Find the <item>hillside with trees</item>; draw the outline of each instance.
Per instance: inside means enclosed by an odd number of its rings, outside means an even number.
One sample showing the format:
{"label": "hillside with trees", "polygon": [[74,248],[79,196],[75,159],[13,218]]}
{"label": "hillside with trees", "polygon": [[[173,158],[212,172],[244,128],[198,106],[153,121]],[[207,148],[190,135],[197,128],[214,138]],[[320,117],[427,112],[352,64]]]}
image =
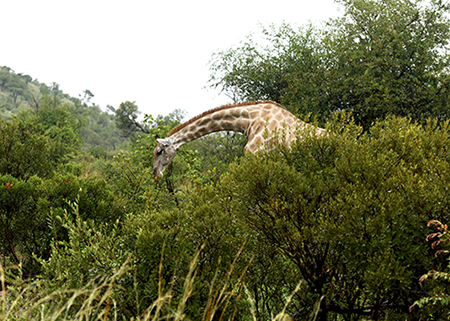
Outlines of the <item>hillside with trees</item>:
{"label": "hillside with trees", "polygon": [[252,35],[239,45],[212,55],[210,86],[220,89],[235,100],[274,100],[308,122],[326,129],[326,135],[316,137],[305,130],[288,147],[281,143],[274,149],[244,156],[245,137],[229,132],[205,136],[181,147],[162,179],[153,179],[153,151],[156,146],[155,136],[164,137],[184,120],[184,111],[176,110],[166,115],[145,115],[141,118],[138,106],[130,100],[109,109],[108,114],[89,102],[90,92],[77,99],[65,95],[55,83],[49,87],[5,67],[0,69],[1,110],[0,127],[0,320],[288,320],[446,320],[450,318],[449,252],[450,192],[450,127],[448,93],[449,4],[441,1],[371,1],[339,0],[344,9],[343,16],[320,27],[310,25],[297,29],[287,25],[263,28],[264,42],[258,43]]}
{"label": "hillside with trees", "polygon": [[54,115],[50,116],[45,114],[56,112],[65,114],[75,122],[76,128],[74,128],[81,137],[83,141],[82,145],[85,150],[92,148],[97,150],[100,149],[104,152],[118,150],[125,145],[126,139],[117,128],[114,119],[114,115],[101,110],[97,105],[90,103],[93,95],[89,90],[85,90],[78,98],[72,97],[62,91],[57,83],[53,83],[49,86],[40,82],[28,75],[18,74],[14,72],[11,68],[5,66],[0,68],[0,117],[9,120],[16,116],[34,112],[45,118],[50,117],[59,117]]}

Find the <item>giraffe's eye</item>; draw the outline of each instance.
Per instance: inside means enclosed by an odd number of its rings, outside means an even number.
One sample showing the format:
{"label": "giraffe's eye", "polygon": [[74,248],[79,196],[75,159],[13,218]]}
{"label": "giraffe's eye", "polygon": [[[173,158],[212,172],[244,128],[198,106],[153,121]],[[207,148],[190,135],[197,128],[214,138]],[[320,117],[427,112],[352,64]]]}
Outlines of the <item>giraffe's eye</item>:
{"label": "giraffe's eye", "polygon": [[159,150],[157,150],[157,154],[158,156],[162,154],[163,150],[161,149]]}

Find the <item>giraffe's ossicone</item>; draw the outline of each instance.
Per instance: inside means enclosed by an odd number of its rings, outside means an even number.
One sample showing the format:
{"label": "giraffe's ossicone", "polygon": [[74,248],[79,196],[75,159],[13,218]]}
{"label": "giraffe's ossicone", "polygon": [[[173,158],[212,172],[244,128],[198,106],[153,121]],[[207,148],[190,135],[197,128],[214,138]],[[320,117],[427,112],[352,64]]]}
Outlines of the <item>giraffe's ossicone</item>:
{"label": "giraffe's ossicone", "polygon": [[[264,101],[260,102],[249,102],[223,106],[205,112],[180,125],[172,130],[165,139],[157,138],[157,145],[154,151],[154,175],[155,179],[162,176],[165,169],[172,161],[181,146],[191,141],[208,134],[220,131],[233,131],[243,133],[248,137],[248,141],[245,147],[245,151],[254,153],[260,149],[266,148],[269,142],[277,138],[281,134],[284,140],[288,143],[296,138],[296,133],[307,128],[310,125],[300,120],[279,104],[269,101]],[[319,135],[323,134],[325,130],[320,128],[315,128],[315,134]]]}

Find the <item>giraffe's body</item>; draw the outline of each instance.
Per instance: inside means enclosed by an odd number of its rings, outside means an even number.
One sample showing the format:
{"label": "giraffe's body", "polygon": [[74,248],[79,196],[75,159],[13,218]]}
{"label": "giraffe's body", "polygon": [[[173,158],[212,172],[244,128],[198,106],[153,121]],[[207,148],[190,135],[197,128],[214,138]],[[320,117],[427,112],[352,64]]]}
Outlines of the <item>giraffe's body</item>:
{"label": "giraffe's body", "polygon": [[[154,152],[154,172],[155,178],[162,175],[163,171],[170,163],[181,146],[191,141],[210,133],[221,131],[234,131],[244,133],[248,138],[248,142],[245,147],[246,152],[255,152],[264,147],[274,136],[276,132],[285,139],[287,143],[294,139],[298,130],[306,129],[309,124],[301,121],[282,106],[276,103],[268,101],[253,103],[242,103],[220,107],[206,112],[173,129],[165,139],[158,139],[156,148]],[[319,135],[323,133],[325,129],[315,128],[315,134]]]}

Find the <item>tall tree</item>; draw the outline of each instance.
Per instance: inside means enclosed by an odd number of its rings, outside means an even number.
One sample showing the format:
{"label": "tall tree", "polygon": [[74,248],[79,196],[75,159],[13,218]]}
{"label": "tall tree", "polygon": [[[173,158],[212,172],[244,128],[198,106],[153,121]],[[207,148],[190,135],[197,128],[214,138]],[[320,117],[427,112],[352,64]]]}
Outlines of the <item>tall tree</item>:
{"label": "tall tree", "polygon": [[320,31],[310,25],[295,31],[288,24],[284,24],[278,29],[273,26],[262,30],[263,41],[271,45],[264,46],[257,43],[250,35],[241,47],[233,48],[214,54],[210,63],[211,74],[210,83],[212,87],[221,89],[224,93],[235,101],[244,100],[272,100],[280,103],[288,92],[293,75],[304,75],[304,78],[313,81],[318,68],[323,64],[319,41]]}
{"label": "tall tree", "polygon": [[328,32],[324,41],[328,49],[328,65],[335,76],[329,78],[333,84],[336,99],[331,101],[332,109],[347,109],[352,111],[359,122],[368,127],[375,118],[382,118],[389,113],[421,119],[428,117],[447,118],[448,105],[447,101],[449,85],[447,67],[449,58],[446,50],[450,37],[450,25],[447,15],[449,11],[449,4],[439,0],[426,1],[418,0],[374,0],[370,1],[350,0],[340,1],[346,9],[344,17],[335,21],[332,30]]}
{"label": "tall tree", "polygon": [[154,129],[168,126],[172,127],[180,123],[184,117],[185,111],[177,109],[165,116],[159,115],[155,118],[150,115],[145,114],[143,121],[139,121],[138,119],[140,112],[136,103],[127,101],[122,103],[121,103],[118,109],[113,108],[112,106],[108,106],[109,109],[115,113],[115,121],[117,128],[121,131],[123,136],[128,137],[133,134],[137,134],[141,133],[146,134],[160,134]]}
{"label": "tall tree", "polygon": [[138,121],[138,117],[140,112],[136,103],[134,102],[127,101],[122,103],[121,103],[118,109],[115,109],[109,106],[110,109],[115,112],[115,121],[117,128],[121,131],[123,136],[128,137],[134,133],[140,132],[148,134],[150,132],[148,126],[143,123]]}
{"label": "tall tree", "polygon": [[376,119],[392,114],[420,119],[431,117],[446,119],[448,114],[449,76],[446,68],[449,59],[447,47],[450,38],[449,5],[439,0],[424,1],[420,0],[374,0],[370,1],[352,0],[338,0],[344,8],[344,17],[329,22],[323,30],[309,26],[296,31],[287,25],[262,30],[267,46],[260,45],[250,36],[242,46],[214,54],[210,64],[211,72],[210,84],[237,100],[249,100],[270,99],[281,103],[295,113],[313,113],[323,116],[338,110],[350,110],[359,123],[367,127]]}

